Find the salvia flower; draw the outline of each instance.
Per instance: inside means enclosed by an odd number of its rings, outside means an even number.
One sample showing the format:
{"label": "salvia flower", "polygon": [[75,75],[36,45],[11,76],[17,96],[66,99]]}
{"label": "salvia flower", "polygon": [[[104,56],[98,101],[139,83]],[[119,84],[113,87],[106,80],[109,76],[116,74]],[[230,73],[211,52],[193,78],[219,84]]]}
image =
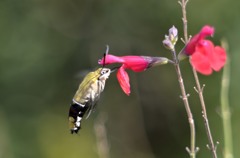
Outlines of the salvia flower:
{"label": "salvia flower", "polygon": [[105,61],[104,59],[100,59],[98,63],[102,65],[104,64],[106,65],[111,64],[118,63],[122,64],[118,70],[117,74],[117,78],[121,87],[124,92],[128,95],[130,94],[130,85],[129,81],[130,81],[129,77],[126,71],[126,69],[129,69],[135,72],[140,72],[145,70],[153,66],[164,64],[166,64],[170,61],[166,58],[162,57],[158,57],[140,56],[122,56],[120,57],[109,54],[105,56]]}
{"label": "salvia flower", "polygon": [[190,57],[190,62],[193,67],[199,72],[202,74],[206,75],[210,75],[213,71],[219,71],[224,66],[226,62],[226,58],[227,58],[225,49],[219,46],[214,46],[214,45],[211,40],[204,39],[208,36],[213,36],[214,32],[214,28],[210,26],[207,25],[202,28],[200,32],[194,36],[192,38],[187,44],[182,53],[184,53],[179,55],[185,55]]}
{"label": "salvia flower", "polygon": [[185,53],[188,55],[192,55],[194,53],[197,46],[201,41],[206,40],[204,39],[208,36],[213,36],[214,34],[214,28],[210,26],[207,25],[203,27],[199,33],[192,37],[190,41],[188,43],[185,48]]}

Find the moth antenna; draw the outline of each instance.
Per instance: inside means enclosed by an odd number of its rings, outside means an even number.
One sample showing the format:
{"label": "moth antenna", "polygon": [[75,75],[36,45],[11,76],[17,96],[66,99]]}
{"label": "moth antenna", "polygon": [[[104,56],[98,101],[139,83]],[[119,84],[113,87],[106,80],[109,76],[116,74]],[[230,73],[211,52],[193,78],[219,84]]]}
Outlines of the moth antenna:
{"label": "moth antenna", "polygon": [[109,49],[109,45],[106,45],[106,52],[104,53],[103,60],[103,67],[105,67],[106,57],[107,53],[108,55]]}
{"label": "moth antenna", "polygon": [[105,55],[107,55],[109,51],[109,45],[106,45],[106,50]]}

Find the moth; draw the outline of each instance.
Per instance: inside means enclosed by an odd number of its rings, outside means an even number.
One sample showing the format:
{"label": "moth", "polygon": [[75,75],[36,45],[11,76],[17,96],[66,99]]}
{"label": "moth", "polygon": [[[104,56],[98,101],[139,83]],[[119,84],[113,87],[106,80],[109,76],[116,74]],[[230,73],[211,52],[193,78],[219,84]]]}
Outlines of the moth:
{"label": "moth", "polygon": [[109,77],[111,73],[112,72],[116,70],[116,68],[113,69],[105,68],[105,57],[109,50],[109,49],[108,45],[107,48],[106,53],[104,53],[104,62],[103,67],[99,68],[96,70],[87,74],[84,78],[82,82],[80,83],[79,87],[74,96],[70,107],[68,119],[69,119],[69,125],[71,133],[78,133],[81,127],[81,121],[86,112],[87,114],[87,118],[91,113],[91,111],[95,108],[96,104],[100,97],[100,95],[103,91],[105,86],[106,81]]}

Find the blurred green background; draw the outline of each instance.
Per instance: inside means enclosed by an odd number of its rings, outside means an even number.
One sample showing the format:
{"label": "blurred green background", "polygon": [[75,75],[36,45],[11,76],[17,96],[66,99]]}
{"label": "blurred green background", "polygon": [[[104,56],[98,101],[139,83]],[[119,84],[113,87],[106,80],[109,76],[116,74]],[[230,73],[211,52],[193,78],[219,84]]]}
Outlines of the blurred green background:
{"label": "blurred green background", "polygon": [[[147,71],[139,73],[129,72],[132,92],[129,97],[122,92],[117,81],[115,73],[111,76],[107,83],[96,110],[87,120],[83,119],[82,128],[79,135],[71,135],[68,128],[68,112],[71,100],[85,72],[92,71],[98,67],[97,61],[104,53],[106,44],[110,45],[110,53],[117,55],[142,55],[171,57],[170,53],[162,46],[162,41],[169,28],[174,24],[179,30],[179,37],[183,36],[182,30],[181,9],[176,0],[89,0],[0,0],[0,133],[0,158],[98,158],[98,153],[96,136],[94,132],[94,125],[102,113],[107,117],[105,126],[110,149],[110,157],[115,158],[157,158],[189,157],[184,147],[189,146],[189,127],[185,109],[180,97],[180,91],[174,67],[170,64],[152,68]],[[193,35],[199,31],[203,25],[208,24],[213,25],[216,30],[214,38],[214,43],[219,44],[222,38],[226,38],[229,43],[229,52],[231,71],[230,99],[234,142],[234,153],[236,157],[240,157],[240,140],[239,127],[240,115],[239,97],[240,91],[239,54],[240,1],[234,0],[190,0],[187,9],[188,13],[189,33]],[[222,158],[224,145],[222,127],[222,119],[220,115],[220,95],[222,71],[209,76],[200,76],[201,83],[207,84],[204,92],[209,120],[214,140],[220,142],[217,152],[220,158]],[[194,82],[190,66],[187,60],[180,63],[187,91],[191,95],[189,99],[195,121],[197,135],[196,140],[200,151],[197,156],[201,158],[211,157],[211,153],[206,147],[207,139],[201,114],[201,110],[197,95],[193,88]],[[179,40],[177,50],[181,50],[183,44]]]}

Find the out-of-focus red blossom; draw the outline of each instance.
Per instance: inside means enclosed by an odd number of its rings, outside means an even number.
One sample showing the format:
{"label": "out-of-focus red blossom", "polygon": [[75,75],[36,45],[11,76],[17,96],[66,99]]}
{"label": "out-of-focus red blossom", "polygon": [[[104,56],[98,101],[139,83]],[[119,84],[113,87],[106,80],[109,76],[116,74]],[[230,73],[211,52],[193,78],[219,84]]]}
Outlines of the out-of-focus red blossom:
{"label": "out-of-focus red blossom", "polygon": [[128,95],[130,94],[130,85],[129,81],[130,81],[129,77],[126,71],[124,70],[129,69],[135,72],[140,72],[145,70],[153,66],[164,64],[168,63],[168,59],[163,57],[158,57],[140,56],[124,56],[120,57],[109,54],[105,56],[105,61],[104,59],[100,59],[98,63],[102,65],[104,64],[106,65],[111,64],[118,63],[122,64],[120,68],[118,69],[117,76],[119,83],[123,91]]}
{"label": "out-of-focus red blossom", "polygon": [[214,46],[214,44],[209,40],[204,39],[208,36],[213,36],[214,32],[214,28],[206,25],[201,30],[201,31],[192,38],[187,45],[184,50],[184,52],[186,55],[190,56],[190,61],[193,67],[199,72],[205,75],[209,75],[211,74],[213,70],[218,71],[224,66],[226,62],[226,58],[227,58],[225,49],[219,46]]}

